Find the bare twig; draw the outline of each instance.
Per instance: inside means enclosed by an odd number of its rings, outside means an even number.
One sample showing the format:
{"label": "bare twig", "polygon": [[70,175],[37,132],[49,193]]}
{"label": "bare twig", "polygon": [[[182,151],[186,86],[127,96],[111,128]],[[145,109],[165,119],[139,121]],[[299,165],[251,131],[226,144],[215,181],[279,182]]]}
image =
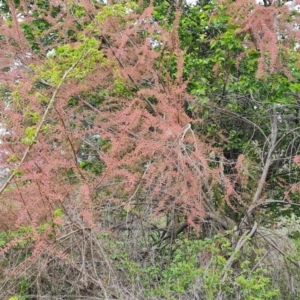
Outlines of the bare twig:
{"label": "bare twig", "polygon": [[257,222],[255,222],[251,230],[249,230],[244,234],[241,236],[237,243],[235,248],[227,262],[222,271],[222,282],[224,282],[227,276],[227,272],[228,270],[232,265],[235,259],[237,254],[239,251],[248,240],[254,235],[257,230],[258,225]]}
{"label": "bare twig", "polygon": [[257,233],[270,245],[277,251],[282,255],[289,261],[297,267],[300,268],[300,261],[296,261],[287,256],[286,253],[285,253],[278,247],[273,243],[264,237],[264,236],[258,229]]}

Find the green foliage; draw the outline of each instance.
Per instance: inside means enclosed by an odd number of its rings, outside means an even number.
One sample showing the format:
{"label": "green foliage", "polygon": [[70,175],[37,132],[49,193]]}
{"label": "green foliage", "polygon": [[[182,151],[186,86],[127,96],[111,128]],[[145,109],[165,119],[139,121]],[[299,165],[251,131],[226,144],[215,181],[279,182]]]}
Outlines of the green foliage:
{"label": "green foliage", "polygon": [[107,59],[104,56],[99,50],[100,44],[98,40],[95,37],[89,38],[82,36],[79,39],[79,45],[75,47],[69,44],[57,47],[54,52],[44,65],[40,67],[36,67],[32,66],[36,71],[38,75],[35,80],[43,79],[50,84],[57,86],[61,83],[64,73],[72,68],[68,75],[68,78],[74,78],[80,81],[84,79],[87,74],[91,73],[97,64],[105,65],[107,63]]}
{"label": "green foliage", "polygon": [[168,254],[170,250],[169,246],[162,251],[157,249],[157,258],[140,262],[135,261],[134,259],[126,249],[126,243],[119,241],[115,241],[110,238],[106,245],[115,250],[111,253],[110,258],[114,260],[115,267],[127,274],[127,277],[132,284],[138,280],[144,287],[144,295],[145,299],[156,297],[160,299],[178,299],[179,295],[189,293],[194,289],[206,299],[211,300],[215,299],[221,294],[224,299],[230,299],[239,295],[239,299],[278,299],[279,290],[271,288],[271,281],[265,268],[255,266],[255,262],[246,261],[242,262],[238,262],[239,266],[235,269],[231,269],[227,271],[229,275],[225,281],[223,281],[223,270],[226,264],[228,258],[232,253],[230,241],[226,238],[219,235],[212,239],[201,239],[191,240],[184,238],[179,239],[173,247],[171,258]]}
{"label": "green foliage", "polygon": [[241,133],[236,131],[237,130],[232,129],[229,133],[228,142],[225,148],[226,149],[232,149],[241,148],[243,147],[245,142],[242,138]]}
{"label": "green foliage", "polygon": [[101,175],[104,168],[104,164],[100,161],[96,159],[92,159],[90,160],[86,160],[79,162],[79,167],[83,169],[91,172],[92,173],[96,175]]}
{"label": "green foliage", "polygon": [[[47,15],[46,14],[46,10],[54,19],[61,10],[60,6],[52,6],[50,11],[49,1],[37,1],[36,4],[37,6],[34,10],[31,6],[30,10],[32,19],[28,22],[21,22],[20,26],[24,34],[32,49],[35,53],[39,53],[41,46],[48,47],[52,45],[58,37],[58,30],[50,30],[52,26],[46,19]],[[16,6],[19,7],[18,3]]]}
{"label": "green foliage", "polygon": [[[14,244],[14,248],[17,249],[20,247],[29,246],[31,246],[35,239],[34,234],[34,229],[32,225],[22,225],[24,226],[20,226],[17,230],[3,231],[0,232],[0,247],[4,247],[9,243],[12,241],[19,241],[15,243]],[[49,237],[53,235],[53,230],[55,226],[57,226],[58,225],[51,220],[41,224],[38,226],[37,231],[41,234],[47,231],[49,235]],[[53,217],[56,218],[60,218],[64,217],[64,213],[62,208],[57,208],[53,213]],[[51,230],[48,229],[53,229]]]}
{"label": "green foliage", "polygon": [[33,231],[33,230],[32,226],[22,226],[17,230],[6,231],[0,232],[0,245],[1,247],[5,247],[7,243],[8,243],[13,240],[17,240],[19,242],[15,243],[15,248],[21,247],[27,245],[33,241],[34,239],[32,235]]}
{"label": "green foliage", "polygon": [[[201,125],[195,125],[195,130],[201,135],[207,136],[210,141],[224,153],[235,153],[225,158],[236,160],[239,154],[246,154],[251,162],[263,162],[266,149],[266,139],[271,133],[270,119],[272,110],[275,110],[278,117],[278,133],[277,156],[281,158],[294,147],[293,130],[298,128],[298,110],[299,74],[299,53],[291,48],[289,52],[280,54],[287,68],[282,68],[272,72],[265,72],[262,78],[258,76],[258,63],[261,55],[260,50],[250,46],[254,38],[247,32],[241,32],[241,27],[228,12],[227,7],[220,3],[201,1],[201,4],[185,9],[181,16],[179,32],[182,45],[186,52],[184,73],[189,82],[188,90],[196,98],[187,111],[196,118],[202,119]],[[283,197],[282,188],[276,183],[278,179],[279,167],[275,169],[275,162],[268,179],[272,185],[272,198]],[[300,178],[294,173],[292,165],[287,162],[284,167],[289,169],[288,176],[282,175],[287,182],[297,182]],[[242,186],[250,195],[255,184],[254,180]],[[157,8],[157,19],[161,18],[162,5]],[[284,116],[288,116],[288,121],[283,120]],[[226,172],[235,173],[234,169]],[[291,210],[297,210],[296,206]]]}
{"label": "green foliage", "polygon": [[129,1],[123,4],[117,4],[106,6],[103,7],[103,11],[97,14],[96,19],[98,21],[101,23],[102,23],[107,19],[110,17],[117,17],[121,19],[125,19],[129,12],[131,12],[137,9],[138,8],[137,4],[132,1]]}
{"label": "green foliage", "polygon": [[251,276],[249,276],[249,266],[250,262],[244,261],[241,265],[242,270],[241,275],[236,278],[235,281],[239,286],[243,292],[243,298],[248,300],[263,299],[278,299],[279,293],[279,289],[270,290],[269,286],[270,282],[270,278],[267,277],[266,270],[262,268],[259,268],[251,272]]}
{"label": "green foliage", "polygon": [[79,19],[85,17],[86,13],[85,9],[83,4],[77,4],[71,3],[74,1],[69,1],[68,3],[70,7],[72,12],[77,19]]}
{"label": "green foliage", "polygon": [[56,209],[53,213],[53,216],[56,217],[63,217],[64,216],[63,212],[61,208]]}
{"label": "green foliage", "polygon": [[127,88],[125,80],[120,76],[115,75],[114,86],[114,90],[113,95],[116,96],[130,97],[131,95],[131,93],[129,89]]}
{"label": "green foliage", "polygon": [[35,126],[28,126],[30,127],[26,127],[25,132],[25,136],[22,140],[23,143],[29,145],[31,145],[36,142],[35,139],[37,131]]}
{"label": "green foliage", "polygon": [[161,270],[158,265],[157,267],[149,266],[149,268],[145,268],[144,273],[148,276],[149,284],[150,284],[156,280],[156,278],[159,278],[159,285],[152,289],[152,294],[169,299],[177,293],[182,293],[186,292],[197,277],[200,276],[200,269],[198,266],[199,262],[197,256],[201,250],[202,242],[200,241],[191,241],[184,239],[185,240],[179,241],[172,256],[171,262],[165,264]]}

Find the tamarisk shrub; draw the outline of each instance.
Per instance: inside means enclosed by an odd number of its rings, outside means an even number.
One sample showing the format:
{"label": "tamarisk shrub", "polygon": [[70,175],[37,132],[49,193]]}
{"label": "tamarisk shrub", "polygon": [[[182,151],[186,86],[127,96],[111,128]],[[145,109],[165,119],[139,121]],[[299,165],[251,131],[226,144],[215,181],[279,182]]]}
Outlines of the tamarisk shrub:
{"label": "tamarisk shrub", "polygon": [[[276,109],[252,99],[253,91],[242,93],[248,82],[240,83],[239,63],[243,61],[244,74],[249,80],[249,72],[257,67],[257,75],[253,81],[264,80],[281,70],[290,79],[294,76],[288,67],[291,61],[281,53],[290,50],[292,59],[296,58],[296,49],[292,50],[298,34],[295,29],[298,15],[291,15],[286,7],[275,2],[271,5],[259,6],[249,1],[219,2],[214,11],[211,4],[200,17],[200,24],[211,21],[213,26],[205,26],[199,40],[204,54],[210,57],[199,64],[207,71],[213,63],[208,79],[226,77],[225,83],[209,92],[202,87],[210,80],[199,80],[196,85],[194,74],[187,74],[184,63],[185,55],[178,34],[181,16],[186,11],[175,1],[168,9],[168,25],[158,22],[159,17],[154,18],[153,2],[131,1],[122,4],[104,5],[96,1],[20,1],[1,2],[0,35],[1,124],[0,165],[4,172],[0,189],[1,208],[5,213],[0,216],[0,248],[3,270],[0,293],[4,297],[21,293],[26,285],[26,293],[48,294],[47,287],[55,287],[55,293],[72,293],[77,297],[82,295],[112,298],[133,299],[132,294],[125,289],[138,277],[137,262],[156,261],[156,253],[164,254],[169,251],[164,246],[190,227],[199,237],[205,221],[215,230],[234,229],[228,253],[223,257],[219,275],[221,284],[228,282],[237,254],[259,229],[255,215],[258,207],[286,202],[274,200],[265,201],[267,193],[265,185],[276,148],[280,146],[278,133],[287,138],[282,126],[277,120]],[[186,91],[191,80],[201,96],[205,93],[213,108],[240,112],[238,105],[232,105],[226,97],[231,90],[234,99],[246,99],[260,108],[267,107],[265,114],[271,124],[256,125],[255,120],[249,122],[262,137],[262,151],[267,152],[265,161],[253,169],[247,153],[237,156],[232,164],[227,164],[217,141],[194,130],[202,119],[186,113],[186,104],[194,100]],[[169,252],[169,261],[161,258],[162,266],[170,265],[176,244]],[[222,104],[212,98],[222,87]],[[238,211],[240,218],[229,218],[228,210]],[[162,274],[148,265],[154,279]],[[130,280],[125,279],[120,270],[130,271]],[[191,38],[197,35],[188,21],[186,28],[192,32]],[[254,50],[250,71],[245,66]],[[270,95],[261,88],[254,96]],[[253,162],[260,152],[252,148]],[[194,54],[199,52],[196,46],[188,49]],[[289,34],[288,41],[277,36]],[[143,297],[136,291],[132,291],[139,300]],[[206,253],[206,261],[209,266],[210,253]],[[207,38],[211,30],[215,40]],[[236,131],[228,136],[234,141]],[[240,140],[235,147],[242,147]],[[112,240],[117,231],[118,239]]]}
{"label": "tamarisk shrub", "polygon": [[[207,154],[212,150],[193,132],[193,122],[184,111],[184,101],[190,97],[186,92],[187,81],[183,80],[183,54],[177,33],[180,15],[178,10],[175,15],[173,29],[169,32],[154,21],[152,4],[143,9],[134,2],[105,6],[87,1],[66,3],[62,1],[8,2],[2,6],[1,29],[1,89],[2,95],[0,123],[6,130],[2,138],[0,164],[10,172],[4,179],[0,191],[2,208],[6,213],[1,215],[0,225],[2,230],[28,228],[28,232],[11,238],[1,250],[2,255],[24,242],[32,248],[31,255],[21,264],[10,272],[9,276],[20,274],[26,265],[34,263],[37,258],[50,253],[58,259],[66,259],[70,253],[59,241],[58,233],[66,232],[63,223],[72,228],[87,227],[97,232],[113,225],[106,211],[115,207],[135,216],[142,205],[147,208],[146,219],[157,213],[171,215],[173,223],[182,219],[199,232],[202,222],[207,215],[224,224],[214,211],[212,187],[219,183],[219,170],[208,165]],[[225,183],[229,192],[231,184],[229,180]],[[231,191],[228,196],[235,196]]]}

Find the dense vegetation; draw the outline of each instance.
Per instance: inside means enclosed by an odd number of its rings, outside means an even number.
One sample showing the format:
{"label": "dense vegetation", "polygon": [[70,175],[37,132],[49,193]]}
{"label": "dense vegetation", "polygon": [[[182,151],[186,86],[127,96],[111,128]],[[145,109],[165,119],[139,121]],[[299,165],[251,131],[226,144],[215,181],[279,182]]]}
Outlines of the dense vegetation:
{"label": "dense vegetation", "polygon": [[0,154],[1,177],[0,198],[1,204],[0,231],[0,299],[9,299],[300,299],[300,185],[300,102],[299,8],[294,2],[237,0],[199,0],[194,6],[182,1],[112,1],[107,4],[94,0],[70,1],[14,0],[0,2],[0,91],[1,95],[0,112],[1,135]]}

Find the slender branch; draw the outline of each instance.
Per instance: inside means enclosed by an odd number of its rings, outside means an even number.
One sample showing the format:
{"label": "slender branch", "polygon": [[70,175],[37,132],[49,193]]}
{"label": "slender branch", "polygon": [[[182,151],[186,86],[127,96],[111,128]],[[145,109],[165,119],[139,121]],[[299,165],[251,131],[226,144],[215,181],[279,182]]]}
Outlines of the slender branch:
{"label": "slender branch", "polygon": [[[32,141],[28,146],[23,155],[16,169],[19,169],[21,166],[25,161],[34,143],[34,142],[37,138],[48,115],[50,110],[53,106],[54,102],[59,91],[66,79],[69,74],[76,66],[89,52],[90,51],[87,51],[81,56],[79,60],[74,63],[63,75],[61,80],[58,85],[54,91],[46,109],[39,124],[36,129],[36,131],[33,137]],[[0,190],[0,195],[1,195],[10,182],[15,178],[16,172],[12,170],[12,173],[1,187]]]}
{"label": "slender branch", "polygon": [[86,179],[84,175],[80,169],[79,166],[76,151],[74,147],[74,145],[71,139],[70,138],[69,134],[67,134],[67,127],[63,118],[59,112],[56,108],[54,108],[61,121],[61,122],[66,133],[66,137],[68,141],[72,151],[75,162],[76,168],[81,176],[85,181]]}
{"label": "slender branch", "polygon": [[285,201],[281,200],[266,200],[266,201],[259,203],[258,203],[250,208],[252,209],[247,211],[249,212],[247,213],[251,214],[253,210],[254,210],[258,207],[261,206],[265,206],[273,204],[289,205],[296,206],[300,206],[300,204],[292,202]]}
{"label": "slender branch", "polygon": [[273,160],[272,156],[276,147],[277,143],[278,131],[277,122],[277,118],[275,109],[273,107],[273,113],[271,117],[271,130],[270,147],[268,153],[262,173],[255,193],[252,200],[252,203],[248,209],[245,215],[240,223],[239,228],[241,228],[243,224],[248,224],[249,222],[247,220],[251,214],[251,213],[256,206],[257,205],[262,193],[271,164]]}
{"label": "slender branch", "polygon": [[[277,124],[277,118],[276,113],[274,108],[273,110],[273,114],[271,117],[271,135],[270,146],[265,164],[263,170],[262,174],[259,181],[256,191],[252,200],[252,204],[256,205],[260,197],[266,181],[270,166],[273,160],[272,157],[273,154],[277,144],[278,129]],[[251,205],[248,211],[250,210],[252,206]]]}
{"label": "slender branch", "polygon": [[249,124],[255,128],[259,130],[259,131],[263,136],[266,139],[264,140],[268,140],[267,135],[266,137],[265,133],[261,127],[255,123],[243,116],[239,114],[232,112],[234,111],[229,111],[225,109],[221,108],[217,106],[213,106],[218,110],[224,112],[222,113],[227,113],[229,115],[233,116],[235,118],[243,120],[244,122]]}
{"label": "slender branch", "polygon": [[232,265],[235,259],[237,254],[239,251],[248,240],[254,235],[257,230],[258,225],[257,222],[255,222],[251,230],[249,230],[243,235],[242,235],[238,241],[234,250],[227,262],[222,271],[222,282],[224,282],[227,276],[227,272],[228,270]]}
{"label": "slender branch", "polygon": [[266,240],[265,236],[259,231],[256,232],[270,245],[282,255],[289,261],[295,265],[296,267],[300,268],[300,261],[298,261],[298,262],[288,257],[283,251],[270,241],[267,238]]}

